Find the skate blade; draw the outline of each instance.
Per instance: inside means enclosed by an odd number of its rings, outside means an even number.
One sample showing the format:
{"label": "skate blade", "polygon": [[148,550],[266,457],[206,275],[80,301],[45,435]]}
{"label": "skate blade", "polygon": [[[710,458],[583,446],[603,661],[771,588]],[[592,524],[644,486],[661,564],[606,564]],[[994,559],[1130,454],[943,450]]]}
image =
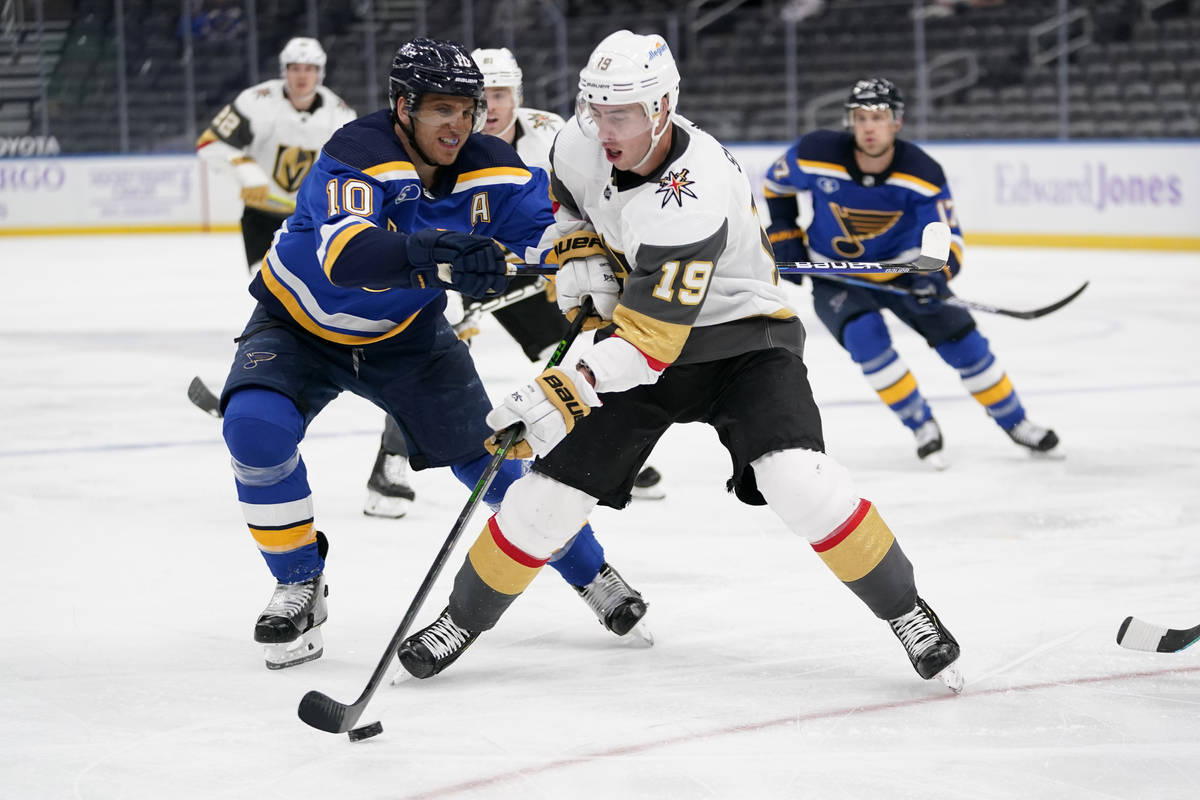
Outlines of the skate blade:
{"label": "skate blade", "polygon": [[964,679],[956,664],[952,663],[934,676],[948,689],[955,694],[961,694],[965,685]]}
{"label": "skate blade", "polygon": [[323,636],[319,628],[313,628],[291,642],[264,645],[264,655],[267,668],[273,670],[289,668],[314,660],[322,656],[323,652]]}
{"label": "skate blade", "polygon": [[941,451],[936,451],[920,459],[922,464],[936,471],[943,471],[949,468],[950,464]]}
{"label": "skate blade", "polygon": [[647,626],[644,621],[639,621],[636,625],[620,638],[631,646],[642,648],[648,648],[654,646],[654,637],[652,632]]}
{"label": "skate blade", "polygon": [[411,504],[410,499],[399,497],[389,497],[369,490],[368,497],[363,509],[363,515],[384,518],[396,519],[404,517],[407,513]]}

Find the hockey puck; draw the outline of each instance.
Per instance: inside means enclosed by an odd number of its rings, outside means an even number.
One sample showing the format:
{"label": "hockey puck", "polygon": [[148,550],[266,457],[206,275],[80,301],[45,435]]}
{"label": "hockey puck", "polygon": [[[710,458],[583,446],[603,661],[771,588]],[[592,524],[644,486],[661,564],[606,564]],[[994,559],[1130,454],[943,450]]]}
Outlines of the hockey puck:
{"label": "hockey puck", "polygon": [[377,721],[348,731],[348,736],[351,742],[358,742],[379,735],[384,731],[381,722]]}

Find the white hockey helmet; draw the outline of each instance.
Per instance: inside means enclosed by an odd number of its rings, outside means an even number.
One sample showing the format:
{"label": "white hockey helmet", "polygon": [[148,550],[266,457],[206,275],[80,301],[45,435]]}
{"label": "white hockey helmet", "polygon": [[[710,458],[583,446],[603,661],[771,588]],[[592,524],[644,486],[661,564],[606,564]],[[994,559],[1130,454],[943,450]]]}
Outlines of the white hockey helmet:
{"label": "white hockey helmet", "polygon": [[677,110],[680,76],[674,59],[664,38],[657,35],[639,35],[626,30],[621,30],[607,36],[593,51],[586,66],[581,70],[579,84],[579,102],[606,105],[617,105],[631,103],[642,103],[649,116],[657,118],[662,111],[661,98],[667,95],[671,114]]}
{"label": "white hockey helmet", "polygon": [[495,87],[510,88],[513,92],[516,105],[520,106],[522,102],[522,91],[523,73],[512,52],[507,48],[488,49],[480,48],[472,51],[471,56],[484,76],[484,88]]}
{"label": "white hockey helmet", "polygon": [[295,37],[288,41],[280,53],[279,57],[281,77],[286,78],[287,65],[294,63],[317,65],[319,72],[319,82],[323,82],[325,76],[326,54],[320,44],[316,39],[305,37]]}

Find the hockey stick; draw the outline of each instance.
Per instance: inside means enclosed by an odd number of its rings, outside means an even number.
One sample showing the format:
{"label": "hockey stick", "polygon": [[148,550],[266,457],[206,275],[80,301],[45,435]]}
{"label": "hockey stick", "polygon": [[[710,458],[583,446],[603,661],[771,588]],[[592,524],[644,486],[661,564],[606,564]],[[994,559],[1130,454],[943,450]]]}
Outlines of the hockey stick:
{"label": "hockey stick", "polygon": [[1187,629],[1171,629],[1151,624],[1130,616],[1123,621],[1117,634],[1117,643],[1121,646],[1132,650],[1167,653],[1178,652],[1200,641],[1200,625]]}
{"label": "hockey stick", "polygon": [[219,397],[209,389],[199,376],[194,376],[189,386],[187,392],[188,399],[197,407],[218,419],[222,417],[219,405]]}
{"label": "hockey stick", "polygon": [[535,283],[500,295],[466,309],[462,320],[452,326],[457,335],[469,326],[476,322],[481,316],[511,306],[528,298],[544,293],[549,282],[542,277]]}
{"label": "hockey stick", "polygon": [[[475,486],[415,595],[403,619],[357,700],[351,704],[344,704],[316,690],[307,692],[299,703],[298,714],[302,721],[314,728],[331,733],[344,733],[353,729],[384,677],[398,650],[473,513],[486,493],[507,453],[520,435],[522,427],[515,425],[504,431],[497,449]],[[581,330],[585,321],[592,311],[591,299],[586,298],[579,313],[547,363],[547,369],[558,365]]]}
{"label": "hockey stick", "polygon": [[[930,303],[934,301],[970,310],[992,313],[1022,319],[1035,319],[1051,313],[1065,306],[1079,296],[1088,286],[1090,282],[1085,281],[1082,285],[1065,297],[1045,306],[1026,311],[1012,310],[968,300],[952,295],[938,295],[929,298]],[[877,283],[856,278],[852,276],[832,275],[821,276],[828,280],[903,296],[917,297],[916,293],[909,289],[884,283]]]}
{"label": "hockey stick", "polygon": [[[920,253],[913,262],[857,262],[843,261],[821,262],[778,262],[775,267],[780,274],[820,274],[865,273],[875,274],[935,272],[945,267],[949,256],[950,230],[943,222],[931,222],[924,228]],[[508,276],[531,275],[554,275],[559,267],[554,264],[509,264],[507,271]],[[438,269],[439,278],[447,283],[452,283],[451,264],[439,262]]]}

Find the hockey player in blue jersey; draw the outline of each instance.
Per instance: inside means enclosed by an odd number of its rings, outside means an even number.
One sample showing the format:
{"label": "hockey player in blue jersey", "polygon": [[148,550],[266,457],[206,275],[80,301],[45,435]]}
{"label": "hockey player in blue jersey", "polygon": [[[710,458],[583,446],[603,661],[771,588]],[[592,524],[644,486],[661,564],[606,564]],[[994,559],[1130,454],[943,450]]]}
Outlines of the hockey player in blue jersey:
{"label": "hockey player in blue jersey", "polygon": [[[443,317],[447,289],[482,298],[502,292],[507,285],[505,258],[496,240],[523,259],[537,259],[539,238],[553,221],[545,172],[528,169],[510,146],[495,137],[473,136],[483,120],[483,77],[463,47],[454,43],[418,38],[398,48],[389,77],[389,107],[345,125],[325,145],[298,193],[296,212],[281,225],[249,291],[259,301],[242,335],[222,396],[223,426],[244,518],[278,585],[256,624],[254,639],[265,645],[267,667],[278,669],[320,657],[323,645],[319,626],[326,621],[325,536],[315,528],[313,499],[298,446],[313,418],[343,390],[373,401],[400,424],[414,468],[448,466],[463,484],[474,487],[489,459],[482,443],[491,430],[484,420],[491,406],[467,349]],[[645,602],[605,563],[603,551],[586,523],[553,564],[586,601],[607,628],[622,636],[645,614]],[[494,506],[523,471],[520,462],[505,463],[484,499]]]}
{"label": "hockey player in blue jersey", "polygon": [[[934,220],[948,224],[953,235],[947,269],[931,275],[897,274],[870,276],[869,280],[888,283],[913,293],[907,296],[816,277],[812,279],[815,313],[862,370],[869,384],[915,435],[918,458],[938,469],[945,468],[942,433],[910,370],[896,352],[881,312],[886,309],[924,338],[940,357],[958,372],[965,387],[1014,442],[1038,454],[1051,453],[1059,444],[1055,432],[1030,421],[1009,379],[967,310],[938,301],[951,293],[946,283],[962,269],[963,243],[949,188],[941,166],[920,148],[897,138],[903,119],[904,102],[898,88],[887,79],[873,78],[855,82],[845,106],[845,132],[819,130],[802,136],[769,169],[764,191],[772,222],[768,232],[777,260],[907,261],[919,252],[923,227]],[[811,200],[811,219],[806,230],[799,226],[801,194]]]}

